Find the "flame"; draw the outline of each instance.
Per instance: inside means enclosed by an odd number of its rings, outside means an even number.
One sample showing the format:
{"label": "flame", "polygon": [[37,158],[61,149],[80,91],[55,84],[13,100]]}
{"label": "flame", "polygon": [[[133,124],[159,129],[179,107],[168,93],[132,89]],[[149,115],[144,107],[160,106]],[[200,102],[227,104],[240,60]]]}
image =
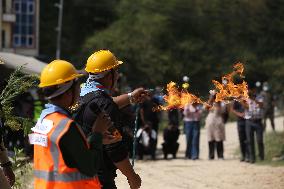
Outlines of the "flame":
{"label": "flame", "polygon": [[244,77],[243,75],[244,67],[242,63],[239,62],[233,66],[234,70],[233,72],[226,75],[222,77],[222,81],[225,80],[227,81],[227,84],[221,83],[217,82],[219,81],[212,80],[212,81],[215,86],[217,90],[215,101],[217,102],[230,100],[231,99],[244,100],[248,99],[248,86],[246,82],[244,81],[240,84],[234,84],[233,80],[233,76],[238,75],[243,78]]}
{"label": "flame", "polygon": [[171,83],[167,84],[167,90],[168,94],[164,96],[164,99],[167,104],[168,105],[162,106],[161,105],[155,108],[154,107],[154,111],[168,110],[177,108],[178,109],[183,109],[186,104],[191,103],[191,104],[196,103],[203,103],[199,98],[194,95],[190,93],[186,90],[185,89],[179,90],[179,89],[175,82],[169,82]]}
{"label": "flame", "polygon": [[[215,102],[221,102],[219,101],[228,102],[233,99],[238,100],[247,100],[249,96],[248,95],[248,84],[244,81],[240,84],[235,84],[233,81],[233,76],[237,75],[242,78],[244,78],[243,74],[244,68],[242,63],[239,62],[233,66],[234,71],[222,77],[222,81],[226,80],[226,83],[221,83],[215,80],[211,80],[215,86],[216,90],[216,95]],[[174,109],[183,109],[186,104],[199,103],[205,105],[208,109],[213,106],[201,100],[201,99],[194,95],[190,93],[185,89],[179,90],[179,89],[175,82],[170,82],[167,86],[167,92],[168,94],[164,96],[164,99],[167,105],[163,106],[154,107],[153,111],[169,110]]]}

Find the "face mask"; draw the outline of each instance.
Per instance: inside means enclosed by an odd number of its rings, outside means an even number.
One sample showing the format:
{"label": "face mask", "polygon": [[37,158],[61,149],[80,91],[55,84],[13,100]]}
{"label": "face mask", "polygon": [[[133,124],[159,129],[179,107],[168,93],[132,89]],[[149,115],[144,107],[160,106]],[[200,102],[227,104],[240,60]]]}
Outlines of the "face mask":
{"label": "face mask", "polygon": [[223,79],[222,82],[223,85],[227,85],[228,83],[229,82],[225,79]]}
{"label": "face mask", "polygon": [[268,91],[269,87],[268,89],[268,86],[264,86],[263,89],[264,91]]}

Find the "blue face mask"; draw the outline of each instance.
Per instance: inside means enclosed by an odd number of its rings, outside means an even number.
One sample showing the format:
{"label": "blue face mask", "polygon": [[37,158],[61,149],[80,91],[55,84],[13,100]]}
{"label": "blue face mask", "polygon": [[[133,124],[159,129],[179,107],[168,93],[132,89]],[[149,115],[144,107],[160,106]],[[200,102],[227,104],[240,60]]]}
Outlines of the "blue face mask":
{"label": "blue face mask", "polygon": [[82,85],[80,96],[82,97],[88,94],[89,93],[94,92],[100,90],[105,92],[109,95],[112,93],[105,87],[96,81],[91,79],[90,80],[90,76],[84,85],[83,83],[83,87]]}

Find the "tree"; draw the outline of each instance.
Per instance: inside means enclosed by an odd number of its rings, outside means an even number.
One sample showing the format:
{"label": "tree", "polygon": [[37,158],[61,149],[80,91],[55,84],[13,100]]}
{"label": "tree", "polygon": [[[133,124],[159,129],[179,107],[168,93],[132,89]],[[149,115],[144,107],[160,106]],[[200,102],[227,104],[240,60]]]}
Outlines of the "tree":
{"label": "tree", "polygon": [[[202,95],[207,94],[211,85],[211,79],[219,78],[224,74],[231,71],[232,65],[237,61],[245,62],[246,79],[253,83],[258,80],[263,81],[269,81],[280,90],[280,84],[276,84],[283,76],[275,70],[282,70],[284,65],[282,61],[283,37],[284,24],[282,22],[284,13],[282,1],[257,0],[253,1],[241,0],[228,1],[224,0],[169,0],[165,1],[159,0],[121,0],[110,3],[105,1],[82,3],[78,0],[72,0],[73,5],[66,9],[68,17],[65,23],[69,23],[64,31],[69,33],[65,37],[64,44],[68,44],[64,52],[66,58],[73,60],[83,66],[87,58],[93,51],[101,49],[110,49],[117,57],[126,63],[121,67],[131,85],[146,85],[150,87],[154,85],[164,85],[172,80],[180,83],[182,75],[189,75],[191,88]],[[101,14],[97,13],[99,18],[112,18],[101,22],[94,22],[91,26],[85,18],[93,18],[94,14],[91,10],[99,5],[104,6]],[[85,14],[77,11],[80,19],[75,19],[72,15],[75,9],[86,10]],[[97,23],[97,28],[90,27]],[[83,35],[77,37],[78,32]],[[72,39],[75,35],[77,39]],[[271,73],[275,73],[273,78]]]}

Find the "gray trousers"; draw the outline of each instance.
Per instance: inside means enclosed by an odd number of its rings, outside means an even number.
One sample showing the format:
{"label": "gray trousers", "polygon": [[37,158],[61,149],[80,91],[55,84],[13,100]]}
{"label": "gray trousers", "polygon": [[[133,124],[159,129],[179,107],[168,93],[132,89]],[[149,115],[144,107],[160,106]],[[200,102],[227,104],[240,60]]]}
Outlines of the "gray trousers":
{"label": "gray trousers", "polygon": [[248,147],[249,157],[251,161],[255,161],[255,141],[254,139],[256,134],[257,145],[258,145],[259,156],[260,160],[263,160],[264,158],[264,152],[263,133],[263,129],[262,120],[260,119],[258,120],[246,120],[246,131]]}

